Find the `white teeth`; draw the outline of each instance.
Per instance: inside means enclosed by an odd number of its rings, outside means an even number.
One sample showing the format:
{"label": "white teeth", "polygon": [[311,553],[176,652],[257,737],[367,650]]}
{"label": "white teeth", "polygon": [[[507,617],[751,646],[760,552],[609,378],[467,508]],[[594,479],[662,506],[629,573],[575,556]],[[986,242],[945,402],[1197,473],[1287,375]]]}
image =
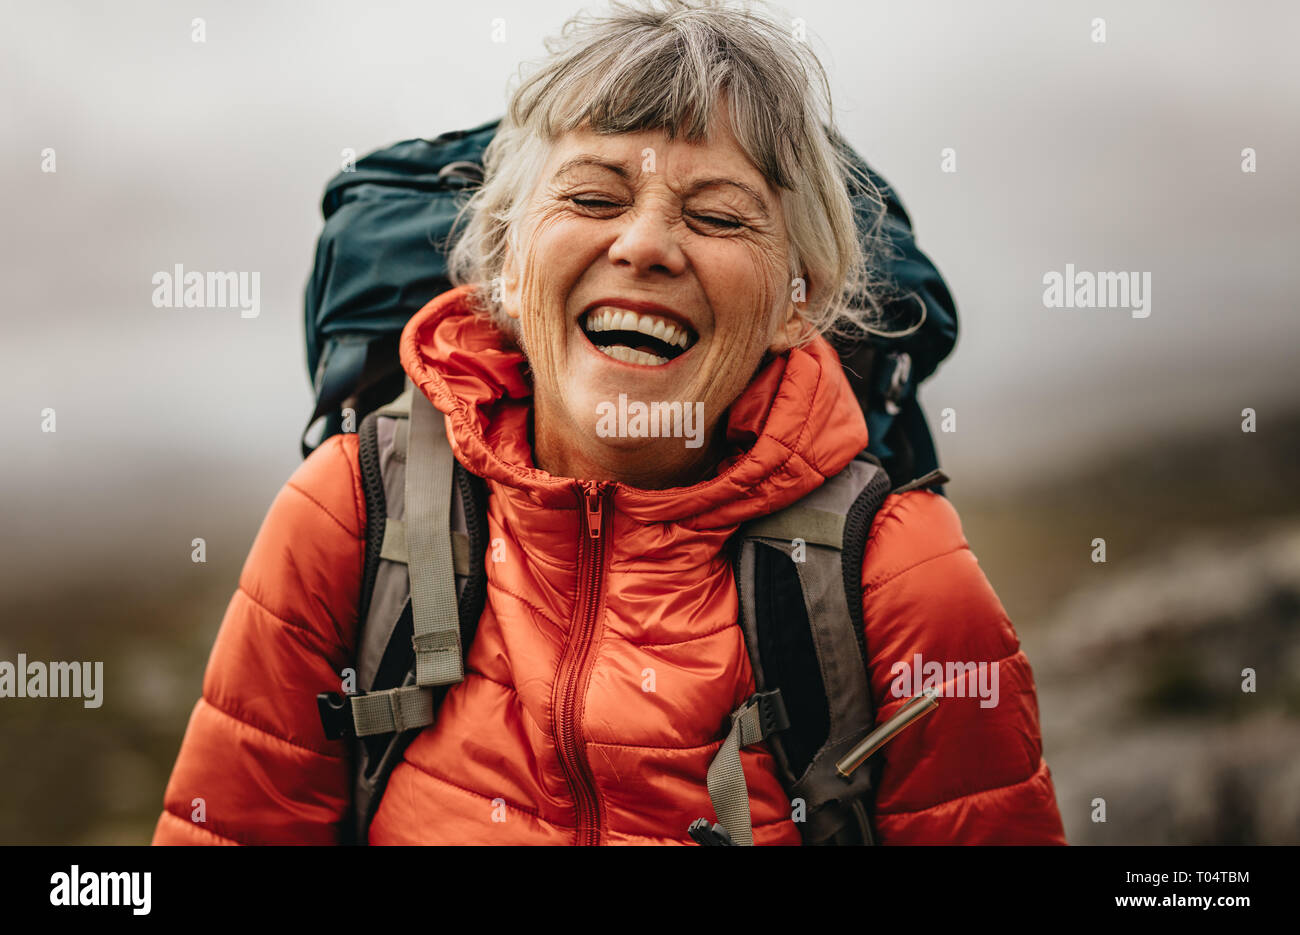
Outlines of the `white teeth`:
{"label": "white teeth", "polygon": [[666,364],[669,359],[620,345],[598,348],[605,354],[621,361],[629,363],[656,366]]}
{"label": "white teeth", "polygon": [[601,307],[588,312],[585,328],[590,332],[599,332],[615,330],[632,331],[649,335],[681,348],[686,348],[689,342],[686,331],[675,324],[664,319],[649,315],[639,315],[635,312],[607,307]]}

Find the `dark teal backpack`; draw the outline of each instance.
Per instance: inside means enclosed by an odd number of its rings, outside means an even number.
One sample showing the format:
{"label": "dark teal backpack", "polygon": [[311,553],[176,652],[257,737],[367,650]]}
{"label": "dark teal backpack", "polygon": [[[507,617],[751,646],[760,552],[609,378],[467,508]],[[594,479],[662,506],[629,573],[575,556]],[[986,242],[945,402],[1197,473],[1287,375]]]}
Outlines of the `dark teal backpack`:
{"label": "dark teal backpack", "polygon": [[[404,380],[396,345],[406,321],[432,298],[451,288],[446,261],[454,218],[469,190],[482,179],[482,154],[495,133],[499,120],[475,128],[443,134],[434,140],[410,139],[372,153],[328,182],[321,206],[325,220],[304,301],[307,369],[314,382],[315,407],[301,440],[304,457],[326,438],[345,430],[355,431],[363,416],[399,395]],[[836,142],[880,190],[888,205],[883,231],[888,243],[878,275],[892,283],[894,298],[885,304],[885,330],[902,330],[916,321],[924,307],[924,324],[901,339],[867,335],[858,340],[835,341],[867,419],[870,452],[881,461],[896,485],[937,468],[936,449],[915,391],[951,351],[957,336],[957,311],[942,276],[916,245],[908,216],[896,195],[841,139]],[[860,188],[854,187],[854,206],[865,225],[875,208]]]}

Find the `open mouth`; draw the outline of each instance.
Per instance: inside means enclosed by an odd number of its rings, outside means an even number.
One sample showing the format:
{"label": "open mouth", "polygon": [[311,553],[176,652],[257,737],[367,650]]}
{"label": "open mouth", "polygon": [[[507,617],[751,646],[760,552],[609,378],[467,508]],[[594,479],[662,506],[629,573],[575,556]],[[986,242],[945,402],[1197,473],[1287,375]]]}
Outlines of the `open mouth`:
{"label": "open mouth", "polygon": [[662,366],[689,350],[699,337],[690,329],[674,321],[650,313],[638,312],[611,306],[597,306],[584,314],[579,323],[586,337],[603,353],[623,362],[651,366]]}

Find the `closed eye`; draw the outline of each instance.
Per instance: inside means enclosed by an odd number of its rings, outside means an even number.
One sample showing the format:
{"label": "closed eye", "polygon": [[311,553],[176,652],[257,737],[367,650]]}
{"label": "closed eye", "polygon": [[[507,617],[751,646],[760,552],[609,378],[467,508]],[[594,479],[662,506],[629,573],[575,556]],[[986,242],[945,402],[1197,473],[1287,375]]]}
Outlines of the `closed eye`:
{"label": "closed eye", "polygon": [[[688,215],[696,221],[720,230],[735,230],[747,226],[742,222],[732,217],[697,214]],[[570,196],[567,200],[580,207],[587,210],[605,211],[622,207],[622,205],[607,199],[576,196]]]}
{"label": "closed eye", "polygon": [[714,216],[700,215],[696,214],[691,216],[697,220],[716,227],[728,229],[736,229],[746,226],[741,222],[734,218]]}

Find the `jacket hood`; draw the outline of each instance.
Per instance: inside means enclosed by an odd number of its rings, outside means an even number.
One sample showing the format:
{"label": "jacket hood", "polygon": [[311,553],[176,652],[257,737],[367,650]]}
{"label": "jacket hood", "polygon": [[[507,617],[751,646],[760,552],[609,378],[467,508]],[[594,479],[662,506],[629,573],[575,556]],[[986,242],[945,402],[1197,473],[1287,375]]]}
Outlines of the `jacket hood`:
{"label": "jacket hood", "polygon": [[[843,469],[868,443],[865,420],[832,346],[821,338],[769,361],[728,410],[726,436],[732,451],[711,477],[693,486],[651,490],[615,483],[617,507],[631,518],[647,522],[673,521],[698,528],[729,527],[788,506]],[[525,355],[469,304],[469,285],[438,295],[409,320],[400,338],[400,360],[415,386],[445,415],[455,457],[472,473],[522,492],[539,506],[572,509],[576,479],[556,476],[534,466],[530,441],[532,387]]]}

